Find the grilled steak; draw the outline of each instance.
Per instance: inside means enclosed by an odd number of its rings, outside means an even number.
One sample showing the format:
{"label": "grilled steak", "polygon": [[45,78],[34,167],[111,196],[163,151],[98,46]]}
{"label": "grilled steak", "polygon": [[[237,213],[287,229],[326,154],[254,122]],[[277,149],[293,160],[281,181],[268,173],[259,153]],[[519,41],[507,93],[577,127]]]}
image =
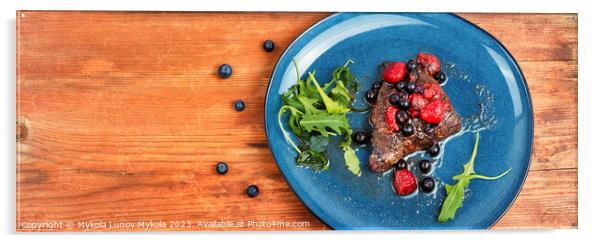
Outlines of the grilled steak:
{"label": "grilled steak", "polygon": [[[373,150],[369,158],[369,165],[371,169],[377,172],[382,172],[388,170],[393,166],[402,158],[411,153],[421,150],[426,150],[438,142],[460,131],[461,127],[460,118],[456,113],[448,97],[443,90],[439,88],[439,83],[431,76],[432,72],[428,66],[423,66],[419,65],[408,73],[408,83],[412,82],[422,89],[426,86],[430,87],[436,85],[440,93],[437,99],[444,103],[444,113],[439,123],[428,123],[418,115],[420,111],[409,109],[412,115],[406,123],[409,126],[413,127],[413,133],[409,134],[403,135],[402,131],[396,131],[387,123],[386,118],[387,109],[392,105],[389,101],[389,96],[394,93],[398,93],[394,85],[386,83],[381,86],[371,114],[370,119],[373,126],[372,142]],[[407,97],[409,93],[401,94]],[[416,92],[424,92],[420,90]]]}

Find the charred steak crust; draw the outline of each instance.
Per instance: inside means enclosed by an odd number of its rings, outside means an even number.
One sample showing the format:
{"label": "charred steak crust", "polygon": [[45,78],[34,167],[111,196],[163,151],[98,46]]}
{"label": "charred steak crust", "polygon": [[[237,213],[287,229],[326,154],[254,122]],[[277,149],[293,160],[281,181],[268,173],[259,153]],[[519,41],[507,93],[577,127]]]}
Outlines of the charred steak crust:
{"label": "charred steak crust", "polygon": [[[444,91],[441,99],[446,105],[445,114],[441,122],[429,131],[425,123],[419,117],[411,118],[411,123],[414,129],[414,133],[409,136],[403,136],[401,132],[393,133],[390,130],[385,120],[386,108],[391,105],[388,102],[388,96],[396,91],[394,86],[389,84],[383,84],[378,94],[377,99],[370,116],[370,120],[373,126],[372,142],[373,150],[369,158],[369,165],[372,170],[378,172],[388,171],[400,159],[413,152],[427,149],[434,144],[460,131],[461,127],[460,119],[453,107],[447,95]],[[423,85],[427,83],[439,83],[424,71],[424,69],[418,68],[409,74],[417,85]]]}

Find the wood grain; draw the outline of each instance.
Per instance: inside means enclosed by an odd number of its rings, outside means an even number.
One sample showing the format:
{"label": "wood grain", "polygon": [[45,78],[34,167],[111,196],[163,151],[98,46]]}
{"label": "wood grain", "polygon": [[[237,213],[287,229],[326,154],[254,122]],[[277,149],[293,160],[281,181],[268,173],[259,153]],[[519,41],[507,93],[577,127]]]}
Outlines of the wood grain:
{"label": "wood grain", "polygon": [[[287,185],[271,156],[263,129],[263,100],[272,68],[288,44],[304,30],[329,14],[323,13],[93,12],[21,11],[17,15],[17,231],[38,231],[30,228],[32,222],[60,221],[65,224],[53,231],[139,231],[145,228],[112,228],[88,229],[68,226],[69,222],[97,223],[101,222],[174,221],[183,220],[186,226],[153,230],[238,230],[329,229],[306,209]],[[535,145],[530,175],[517,201],[495,228],[577,228],[577,15],[568,14],[460,14],[465,18],[485,29],[502,41],[518,61],[526,77],[532,94],[535,117]],[[310,225],[284,225],[280,227],[246,226],[248,220],[265,221],[306,222]],[[225,80],[219,79],[215,73],[218,65],[229,62],[234,68],[234,76]],[[223,220],[234,222],[244,221],[245,227],[212,227],[197,224]],[[227,161],[231,169],[225,177],[215,174],[216,161]],[[243,191],[250,184],[257,184],[262,192],[256,199],[248,198]],[[277,47],[271,54],[262,50],[262,43],[266,38],[274,40]],[[247,109],[237,113],[231,106],[236,99],[244,99]]]}

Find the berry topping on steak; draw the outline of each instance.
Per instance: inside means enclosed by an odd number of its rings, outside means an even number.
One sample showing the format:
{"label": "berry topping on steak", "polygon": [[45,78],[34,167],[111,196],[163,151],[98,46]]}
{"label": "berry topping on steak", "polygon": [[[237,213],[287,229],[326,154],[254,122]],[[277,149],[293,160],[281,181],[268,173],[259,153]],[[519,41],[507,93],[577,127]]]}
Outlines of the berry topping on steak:
{"label": "berry topping on steak", "polygon": [[403,65],[405,70],[399,71],[402,62],[396,62],[388,63],[383,70],[382,77],[386,83],[381,86],[378,92],[370,118],[373,128],[372,140],[373,150],[369,160],[370,168],[377,172],[382,172],[391,168],[401,159],[407,155],[419,150],[427,150],[435,146],[440,141],[460,131],[461,127],[460,117],[456,114],[449,98],[434,77],[441,74],[441,66],[439,60],[434,55],[423,53],[417,55],[416,65]]}

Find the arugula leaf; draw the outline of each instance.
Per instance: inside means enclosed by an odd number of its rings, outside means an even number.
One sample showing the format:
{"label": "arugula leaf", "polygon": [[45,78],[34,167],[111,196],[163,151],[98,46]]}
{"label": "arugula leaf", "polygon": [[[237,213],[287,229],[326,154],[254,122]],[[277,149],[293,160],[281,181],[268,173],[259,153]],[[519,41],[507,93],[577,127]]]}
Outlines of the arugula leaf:
{"label": "arugula leaf", "polygon": [[359,85],[353,74],[351,72],[349,67],[347,65],[354,62],[352,60],[348,60],[344,65],[344,66],[336,69],[333,73],[333,80],[339,80],[343,82],[345,88],[349,90],[350,94],[354,94],[358,91]]}
{"label": "arugula leaf", "polygon": [[329,142],[329,138],[328,137],[320,136],[311,136],[309,140],[309,149],[316,152],[324,152]]}
{"label": "arugula leaf", "polygon": [[438,221],[442,223],[454,218],[457,210],[461,207],[463,202],[464,198],[465,191],[470,181],[468,180],[461,180],[454,185],[445,185],[446,192],[447,196],[444,202],[440,213],[438,217]]}
{"label": "arugula leaf", "polygon": [[350,109],[350,108],[345,105],[331,99],[320,86],[316,80],[313,73],[311,71],[308,75],[310,80],[312,81],[318,92],[323,102],[324,103],[329,114],[344,114],[351,110]]}
{"label": "arugula leaf", "polygon": [[[334,70],[331,81],[321,86],[315,78],[315,72],[310,72],[305,80],[301,79],[296,61],[293,61],[297,74],[297,83],[281,95],[282,105],[278,116],[280,128],[286,140],[298,153],[296,160],[297,165],[308,167],[317,170],[328,169],[328,161],[324,153],[330,136],[345,135],[344,139],[339,146],[343,151],[346,166],[355,176],[360,174],[359,160],[351,146],[351,138],[352,130],[346,115],[351,110],[358,84],[347,64],[354,62],[349,60],[341,67]],[[288,125],[301,143],[298,147],[286,132],[282,123],[282,117],[286,112],[290,113]]]}
{"label": "arugula leaf", "polygon": [[287,92],[281,95],[281,98],[284,106],[285,105],[291,106],[298,110],[302,110],[303,108],[302,104],[301,104],[297,98],[297,96],[291,96],[293,91],[292,89]]}
{"label": "arugula leaf", "polygon": [[349,129],[344,130],[345,140],[340,144],[340,148],[343,150],[344,154],[345,163],[348,170],[350,170],[354,175],[359,176],[361,172],[359,159],[355,153],[355,150],[351,147],[352,139],[352,134],[353,132],[350,127]]}
{"label": "arugula leaf", "polygon": [[303,132],[299,124],[300,116],[301,116],[301,112],[293,112],[290,114],[289,121],[289,126],[294,134],[299,137],[301,137]]}
{"label": "arugula leaf", "polygon": [[306,150],[302,152],[301,152],[297,158],[295,163],[299,166],[304,166],[312,169],[316,171],[318,171],[323,170],[328,168],[328,161],[326,157],[321,153],[316,152],[312,150]]}
{"label": "arugula leaf", "polygon": [[334,88],[331,91],[332,96],[334,100],[346,106],[350,106],[350,101],[352,101],[352,98],[347,89],[344,85],[342,81],[337,81]]}
{"label": "arugula leaf", "polygon": [[344,152],[344,156],[345,162],[347,169],[353,173],[354,175],[359,176],[361,171],[360,167],[360,163],[359,159],[356,154],[354,149],[350,146],[345,146],[341,148]]}
{"label": "arugula leaf", "polygon": [[306,113],[301,119],[299,123],[302,128],[309,132],[319,132],[322,136],[329,137],[327,136],[341,135],[344,130],[350,129],[350,126],[345,114],[328,114],[324,112],[315,115]]}
{"label": "arugula leaf", "polygon": [[457,211],[462,205],[466,188],[469,186],[470,180],[475,179],[495,180],[504,176],[510,172],[511,168],[499,175],[494,177],[490,177],[476,174],[474,170],[474,164],[478,148],[480,134],[477,131],[476,135],[476,139],[470,160],[463,166],[464,170],[462,173],[455,176],[452,178],[458,182],[453,185],[445,184],[446,194],[447,194],[442,206],[441,211],[438,217],[438,221],[442,223],[454,218]]}
{"label": "arugula leaf", "polygon": [[[280,109],[279,111],[278,118],[279,125],[282,132],[284,136],[286,141],[295,148],[295,150],[299,153],[301,153],[301,151],[295,144],[289,136],[284,129],[284,128],[281,121],[281,116],[285,113],[287,109],[291,111],[292,114],[299,113],[301,113],[300,111],[291,106],[289,106],[283,105]],[[292,117],[294,115],[291,115],[291,116]]]}
{"label": "arugula leaf", "polygon": [[298,99],[298,100],[302,105],[305,112],[304,111],[305,114],[316,115],[320,113],[320,110],[315,107],[318,101],[317,99],[314,99],[303,96],[300,96],[296,98]]}

